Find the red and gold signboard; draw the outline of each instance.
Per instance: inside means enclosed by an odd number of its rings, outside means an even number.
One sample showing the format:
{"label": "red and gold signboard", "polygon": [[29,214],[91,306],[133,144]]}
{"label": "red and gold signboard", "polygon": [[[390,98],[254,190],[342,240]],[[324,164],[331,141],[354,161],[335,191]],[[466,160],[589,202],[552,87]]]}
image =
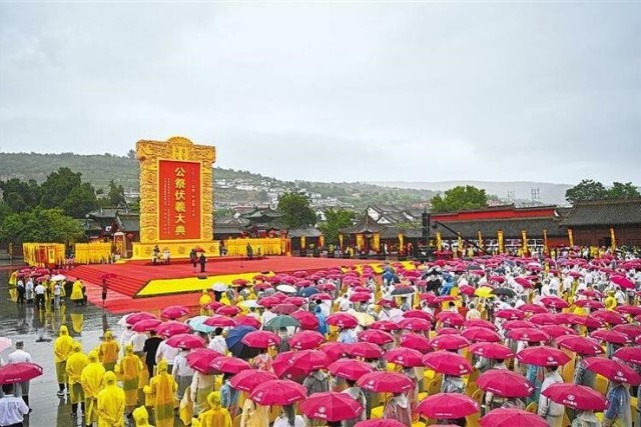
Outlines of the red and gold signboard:
{"label": "red and gold signboard", "polygon": [[200,229],[201,214],[200,183],[200,170],[201,164],[197,162],[192,162],[169,160],[159,160],[158,176],[159,180],[158,188],[159,192],[159,240],[192,240],[201,238]]}

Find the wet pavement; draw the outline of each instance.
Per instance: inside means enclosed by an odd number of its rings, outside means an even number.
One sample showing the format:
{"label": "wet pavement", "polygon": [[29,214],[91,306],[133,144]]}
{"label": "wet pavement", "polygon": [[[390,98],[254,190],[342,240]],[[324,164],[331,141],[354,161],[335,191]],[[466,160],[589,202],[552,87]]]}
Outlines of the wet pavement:
{"label": "wet pavement", "polygon": [[[25,350],[31,354],[33,361],[44,368],[44,374],[30,382],[30,405],[33,411],[25,420],[25,426],[36,427],[54,426],[59,427],[67,427],[82,425],[80,416],[77,420],[71,417],[71,407],[67,400],[69,397],[61,398],[56,397],[57,384],[53,359],[53,342],[61,325],[66,325],[72,337],[81,342],[85,353],[94,348],[100,343],[100,338],[105,330],[111,328],[117,337],[121,330],[115,323],[122,317],[112,315],[95,306],[76,307],[69,301],[58,310],[35,310],[33,305],[17,304],[12,300],[8,281],[11,270],[4,269],[8,263],[1,263],[0,268],[0,336],[9,338],[14,342],[21,338],[25,344]],[[4,359],[15,349],[11,348],[0,353],[0,357]],[[21,268],[22,263],[15,268]]]}

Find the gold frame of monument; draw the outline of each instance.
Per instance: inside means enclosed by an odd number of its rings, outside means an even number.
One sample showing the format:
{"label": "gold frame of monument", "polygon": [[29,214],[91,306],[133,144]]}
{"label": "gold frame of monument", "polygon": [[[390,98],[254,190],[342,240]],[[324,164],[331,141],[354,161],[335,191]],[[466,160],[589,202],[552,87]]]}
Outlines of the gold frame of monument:
{"label": "gold frame of monument", "polygon": [[[133,259],[149,259],[152,255],[154,246],[158,245],[161,251],[168,249],[172,258],[186,258],[194,245],[203,246],[208,253],[213,254],[218,253],[218,243],[213,240],[213,171],[212,166],[216,159],[216,151],[214,146],[197,145],[185,137],[176,136],[164,141],[141,140],[136,143],[136,156],[140,164],[140,242],[133,243]],[[200,163],[200,235],[199,239],[169,240],[160,240],[160,164],[162,160]]]}

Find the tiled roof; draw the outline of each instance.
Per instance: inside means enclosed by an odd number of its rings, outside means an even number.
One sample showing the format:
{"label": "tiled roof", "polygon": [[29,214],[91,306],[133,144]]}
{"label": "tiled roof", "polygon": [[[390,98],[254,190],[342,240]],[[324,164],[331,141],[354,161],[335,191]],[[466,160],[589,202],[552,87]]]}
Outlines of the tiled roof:
{"label": "tiled roof", "polygon": [[303,237],[303,236],[307,238],[310,237],[318,237],[322,235],[320,231],[313,227],[307,227],[309,228],[297,229],[292,229],[288,230],[288,236],[291,237]]}
{"label": "tiled roof", "polygon": [[[562,227],[560,221],[550,218],[518,218],[516,219],[492,220],[458,221],[444,222],[445,225],[456,231],[461,233],[463,237],[476,239],[480,230],[484,238],[491,238],[497,236],[498,230],[503,230],[505,238],[520,238],[522,230],[526,230],[528,236],[532,237],[536,236],[540,238],[543,234],[543,229],[546,229],[549,237],[559,237],[567,235],[566,229]],[[443,227],[437,225],[437,230],[440,231],[443,238],[454,238],[458,236]],[[435,231],[430,233],[434,235]]]}
{"label": "tiled roof", "polygon": [[566,226],[605,226],[628,225],[641,225],[641,199],[630,199],[628,200],[606,200],[586,202],[576,204],[567,214],[567,216],[563,219],[562,224]]}
{"label": "tiled roof", "polygon": [[367,215],[365,215],[360,221],[353,225],[339,230],[340,233],[347,234],[370,233],[376,232],[380,232],[386,228],[385,226],[377,224],[372,218]]}
{"label": "tiled roof", "polygon": [[116,215],[115,220],[117,224],[120,231],[125,232],[140,232],[140,215],[133,213],[125,213],[117,212]]}

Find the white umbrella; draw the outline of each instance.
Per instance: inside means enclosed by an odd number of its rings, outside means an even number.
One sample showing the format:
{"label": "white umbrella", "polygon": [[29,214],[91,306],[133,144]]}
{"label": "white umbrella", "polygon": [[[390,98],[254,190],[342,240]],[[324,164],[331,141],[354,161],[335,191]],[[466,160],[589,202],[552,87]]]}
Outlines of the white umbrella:
{"label": "white umbrella", "polygon": [[216,283],[212,286],[212,290],[218,292],[224,292],[228,290],[228,285],[224,283],[218,282],[220,283]]}
{"label": "white umbrella", "polygon": [[259,307],[259,306],[256,300],[244,300],[238,304],[239,306],[249,308],[255,308]]}
{"label": "white umbrella", "polygon": [[12,346],[12,340],[8,338],[4,337],[0,337],[0,352],[1,352]]}
{"label": "white umbrella", "polygon": [[296,288],[290,285],[282,284],[276,287],[277,290],[286,293],[296,293]]}
{"label": "white umbrella", "polygon": [[57,274],[51,277],[51,281],[57,282],[58,281],[62,281],[66,280],[66,276],[65,276],[61,274]]}

